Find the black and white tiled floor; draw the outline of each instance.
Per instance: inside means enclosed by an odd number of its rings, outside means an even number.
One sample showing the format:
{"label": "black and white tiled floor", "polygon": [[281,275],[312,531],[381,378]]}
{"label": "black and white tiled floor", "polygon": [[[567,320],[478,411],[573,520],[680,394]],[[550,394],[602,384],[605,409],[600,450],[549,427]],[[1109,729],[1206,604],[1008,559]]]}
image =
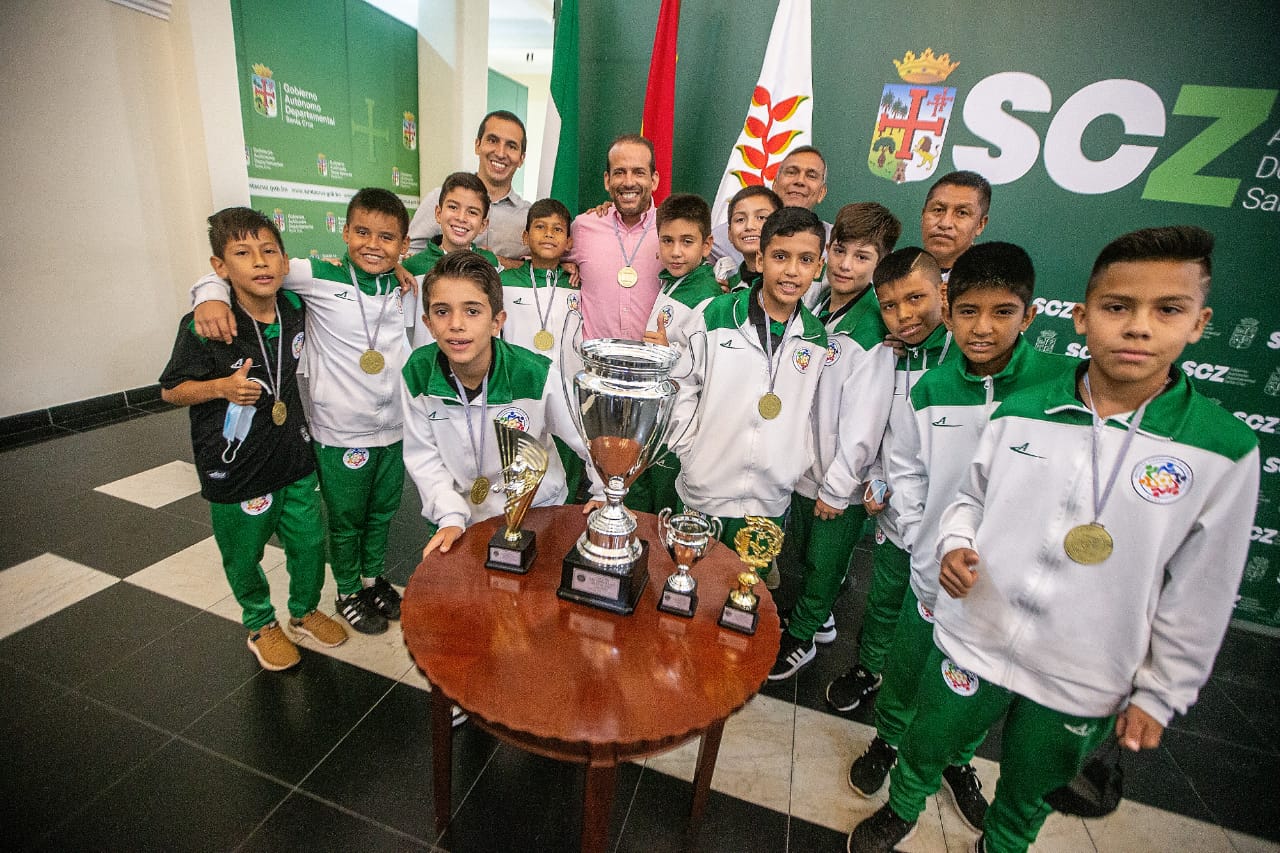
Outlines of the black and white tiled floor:
{"label": "black and white tiled floor", "polygon": [[[0,452],[0,702],[0,848],[82,850],[361,849],[471,851],[575,850],[582,780],[576,769],[519,752],[465,726],[455,738],[454,815],[442,839],[433,833],[426,683],[407,656],[397,629],[325,652],[304,645],[303,666],[284,674],[263,673],[250,655],[211,540],[207,508],[197,492],[184,412],[163,412],[72,429]],[[1096,822],[1053,816],[1035,851],[1280,851],[1280,641],[1232,630],[1199,704],[1167,732],[1163,747],[1129,762],[1127,800],[1116,814]],[[840,636],[798,679],[765,688],[726,728],[700,851],[838,851],[850,826],[884,802],[862,800],[849,791],[844,774],[870,738],[870,708],[846,717],[829,712],[822,692],[853,656],[869,559],[863,551],[837,612]],[[697,747],[692,745],[621,769],[610,842],[617,851],[678,850]],[[416,566],[423,539],[417,498],[410,486],[390,537],[389,578],[402,586]],[[973,842],[945,798],[934,799],[907,851],[962,851]],[[979,771],[990,794],[998,772],[998,733],[980,750]],[[279,575],[283,554],[271,548],[264,565]]]}

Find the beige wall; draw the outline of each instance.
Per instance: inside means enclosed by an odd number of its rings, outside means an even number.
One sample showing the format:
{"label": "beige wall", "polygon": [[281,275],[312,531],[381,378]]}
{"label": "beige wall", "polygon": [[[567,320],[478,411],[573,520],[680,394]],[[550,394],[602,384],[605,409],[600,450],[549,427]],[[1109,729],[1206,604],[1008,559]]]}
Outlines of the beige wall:
{"label": "beige wall", "polygon": [[453,171],[476,169],[474,149],[475,131],[487,111],[487,88],[489,0],[419,0],[419,106],[422,117],[421,180],[424,196]]}
{"label": "beige wall", "polygon": [[0,282],[5,308],[0,317],[0,360],[6,376],[0,396],[0,417],[154,383],[168,356],[187,284],[207,264],[207,246],[201,246],[201,222],[212,201],[198,99],[192,96],[195,73],[189,23],[181,0],[170,23],[99,0],[68,0],[56,3],[10,0],[0,5],[0,97],[5,116],[0,135],[0,161],[5,167],[5,204],[0,207]]}

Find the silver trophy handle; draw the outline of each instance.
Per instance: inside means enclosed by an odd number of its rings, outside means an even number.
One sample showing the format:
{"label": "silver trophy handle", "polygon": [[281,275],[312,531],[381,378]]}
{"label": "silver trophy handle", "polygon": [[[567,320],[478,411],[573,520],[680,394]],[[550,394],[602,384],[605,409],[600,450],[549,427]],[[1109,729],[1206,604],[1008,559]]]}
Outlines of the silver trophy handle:
{"label": "silver trophy handle", "polygon": [[[698,419],[705,394],[700,393],[694,409],[678,435],[674,440],[664,440],[663,445],[667,449],[652,461],[650,465],[658,465],[669,456],[675,452],[671,448],[680,442]],[[689,368],[681,378],[686,378],[693,373],[695,365],[693,340],[697,337],[701,342],[702,359],[705,366],[708,358],[708,340],[706,332],[699,330],[690,335],[688,348]],[[678,387],[680,382],[671,379]]]}
{"label": "silver trophy handle", "polygon": [[[561,344],[558,355],[558,365],[565,402],[572,421],[585,447],[590,446],[580,408],[577,404],[576,396],[571,393],[570,380],[565,369],[564,354],[566,343],[571,345],[574,351],[581,357],[581,336],[584,329],[584,319],[580,311],[571,308],[566,314],[561,333]],[[568,332],[571,320],[577,317],[577,325],[571,337]]]}

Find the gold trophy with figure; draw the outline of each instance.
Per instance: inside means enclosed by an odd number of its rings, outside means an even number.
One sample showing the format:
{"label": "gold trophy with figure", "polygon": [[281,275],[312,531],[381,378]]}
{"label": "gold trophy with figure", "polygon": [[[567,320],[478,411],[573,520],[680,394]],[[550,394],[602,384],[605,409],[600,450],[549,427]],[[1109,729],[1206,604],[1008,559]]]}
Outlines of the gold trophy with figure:
{"label": "gold trophy with figure", "polygon": [[534,532],[521,529],[521,525],[534,499],[548,467],[549,457],[545,448],[524,432],[502,421],[495,420],[494,424],[502,467],[503,483],[493,487],[494,492],[502,491],[506,496],[504,511],[506,528],[496,532],[489,542],[486,567],[521,574],[527,573],[536,555],[536,537]]}
{"label": "gold trophy with figure", "polygon": [[758,570],[769,564],[780,553],[783,542],[783,530],[769,518],[748,515],[745,527],[734,536],[734,547],[743,563],[750,569],[738,575],[738,587],[730,591],[718,621],[718,625],[749,635],[754,635],[758,622],[759,596],[752,590],[760,581]]}

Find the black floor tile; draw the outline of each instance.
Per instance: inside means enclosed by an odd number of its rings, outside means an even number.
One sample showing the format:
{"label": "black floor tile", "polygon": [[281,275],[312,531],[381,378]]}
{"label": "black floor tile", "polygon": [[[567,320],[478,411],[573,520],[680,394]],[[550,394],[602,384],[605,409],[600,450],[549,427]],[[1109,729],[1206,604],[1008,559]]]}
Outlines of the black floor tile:
{"label": "black floor tile", "polygon": [[210,504],[198,492],[160,507],[156,511],[162,514],[179,518],[205,526],[209,531],[209,535],[212,535]]}
{"label": "black floor tile", "polygon": [[9,568],[39,556],[47,551],[7,535],[4,539],[0,539],[0,570]]}
{"label": "black floor tile", "polygon": [[[1175,717],[1168,727],[1259,749],[1260,733],[1254,724],[1220,686],[1216,680],[1211,679],[1202,689],[1196,702],[1184,717]],[[1280,705],[1280,695],[1272,698],[1276,705]]]}
{"label": "black floor tile", "polygon": [[[50,838],[45,849],[60,851],[74,850],[189,851],[231,850],[237,847],[276,805],[284,801],[289,789],[222,758],[175,740],[91,803]],[[308,846],[302,838],[294,846]],[[313,849],[325,849],[321,843]]]}
{"label": "black floor tile", "polygon": [[789,821],[788,845],[787,850],[793,853],[807,853],[819,851],[838,851],[845,848],[848,833],[834,830],[793,817]]}
{"label": "black floor tile", "polygon": [[38,712],[25,714],[22,723],[0,734],[0,848],[28,847],[53,830],[85,802],[163,746],[171,737],[105,708],[82,696],[70,694],[40,705]]}
{"label": "black floor tile", "polygon": [[[581,830],[581,814],[583,791],[583,767],[535,756],[503,743],[455,812],[448,828],[437,844],[452,853],[484,853],[497,849],[505,851],[568,851],[577,849]],[[639,774],[619,772],[611,816],[616,837],[619,812],[631,798]]]}
{"label": "black floor tile", "polygon": [[[430,733],[430,694],[398,683],[301,785],[303,790],[414,837],[435,838],[432,789],[433,764]],[[497,748],[497,742],[470,725],[455,730],[452,774],[455,804],[461,801]]]}
{"label": "black floor tile", "polygon": [[1257,836],[1271,841],[1280,842],[1280,825],[1275,818],[1280,809],[1280,800],[1276,792],[1276,780],[1280,778],[1280,756],[1213,740],[1189,733],[1167,730],[1164,736],[1164,742],[1178,767],[1191,780],[1195,790],[1211,812],[1210,820],[1226,828]]}
{"label": "black floor tile", "polygon": [[1214,679],[1209,683],[1215,684],[1254,725],[1262,741],[1244,742],[1240,745],[1247,746],[1251,745],[1261,747],[1265,744],[1274,752],[1280,753],[1280,694],[1234,682]]}
{"label": "black floor tile", "polygon": [[[676,853],[685,849],[685,835],[693,788],[691,783],[647,769],[641,776],[617,849],[618,853]],[[749,802],[724,795],[712,789],[697,841],[691,849],[704,853],[740,853],[744,851],[782,851],[786,849],[788,816]],[[831,845],[813,849],[837,850],[842,846]]]}
{"label": "black floor tile", "polygon": [[240,625],[207,612],[197,612],[192,618],[162,633],[157,630],[153,642],[115,663],[81,686],[80,690],[140,718],[171,731],[179,732],[254,677],[273,677],[263,672],[246,645],[246,633]]}
{"label": "black floor tile", "polygon": [[235,691],[184,731],[185,737],[269,775],[295,785],[324,758],[395,682],[304,648],[302,665],[281,673],[263,672]]}
{"label": "black floor tile", "polygon": [[1280,694],[1280,680],[1276,677],[1280,670],[1280,638],[1250,632],[1235,628],[1228,630],[1214,665],[1213,678],[1237,683]]}
{"label": "black floor tile", "polygon": [[1136,802],[1185,815],[1200,820],[1212,820],[1212,815],[1186,775],[1174,759],[1168,747],[1171,732],[1166,732],[1162,745],[1155,750],[1145,750],[1135,754],[1125,752],[1122,759],[1125,776],[1124,785],[1124,796]]}
{"label": "black floor tile", "polygon": [[0,695],[5,699],[0,711],[0,730],[7,731],[28,726],[33,719],[38,719],[47,704],[67,695],[71,688],[51,681],[37,674],[0,660]]}
{"label": "black floor tile", "polygon": [[0,641],[0,659],[59,683],[72,686],[85,682],[155,640],[158,626],[166,630],[190,619],[199,611],[184,604],[126,583],[117,583]]}
{"label": "black floor tile", "polygon": [[417,850],[430,851],[432,847],[430,840],[408,836],[364,818],[295,792],[258,828],[239,850],[246,851],[277,851],[311,847],[318,850],[359,850],[365,853]]}
{"label": "black floor tile", "polygon": [[156,511],[122,499],[96,492],[89,492],[74,502],[82,528],[77,534],[51,546],[50,550],[74,561],[123,578],[177,553],[211,535],[210,525],[170,516],[161,518]]}

